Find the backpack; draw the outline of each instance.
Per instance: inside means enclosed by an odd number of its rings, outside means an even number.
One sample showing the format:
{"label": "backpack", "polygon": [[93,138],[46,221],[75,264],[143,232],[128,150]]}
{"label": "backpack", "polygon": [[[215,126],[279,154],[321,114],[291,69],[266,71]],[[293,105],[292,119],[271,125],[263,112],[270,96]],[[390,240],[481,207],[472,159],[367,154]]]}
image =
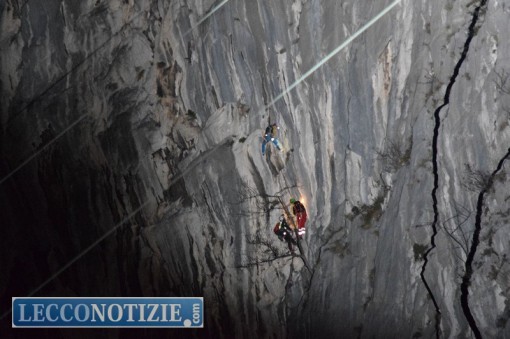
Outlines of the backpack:
{"label": "backpack", "polygon": [[273,127],[270,126],[266,127],[265,133],[266,135],[271,134],[272,134],[272,128]]}
{"label": "backpack", "polygon": [[278,235],[279,233],[280,227],[280,223],[276,223],[275,228],[274,226],[273,232]]}

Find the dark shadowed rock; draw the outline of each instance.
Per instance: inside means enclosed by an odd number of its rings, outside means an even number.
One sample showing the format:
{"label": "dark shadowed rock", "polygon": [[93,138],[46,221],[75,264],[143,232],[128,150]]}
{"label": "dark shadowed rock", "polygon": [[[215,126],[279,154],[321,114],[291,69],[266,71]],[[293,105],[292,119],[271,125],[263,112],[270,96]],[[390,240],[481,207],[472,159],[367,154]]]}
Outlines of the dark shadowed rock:
{"label": "dark shadowed rock", "polygon": [[[206,323],[203,330],[94,331],[102,338],[151,337],[270,338],[400,338],[471,337],[471,330],[460,303],[462,279],[474,229],[478,195],[485,188],[478,245],[473,261],[468,305],[483,338],[510,338],[509,178],[505,163],[487,188],[484,184],[510,147],[510,56],[508,5],[504,2],[440,2],[404,1],[271,107],[267,105],[390,3],[343,1],[230,1],[197,27],[196,23],[218,4],[212,1],[8,1],[0,2],[0,241],[0,313],[9,312],[12,296],[165,296],[204,296]],[[302,243],[303,257],[287,255],[287,248],[271,231],[282,212],[278,197],[286,204],[292,196],[304,202],[308,212],[307,233]],[[2,332],[11,337],[87,338],[92,332],[72,331],[9,332],[9,315],[1,320]],[[261,153],[262,136],[268,121],[277,121],[283,153],[270,144],[264,158]],[[436,214],[432,198],[435,168],[437,177]],[[450,82],[449,102],[440,111]],[[79,259],[62,272],[58,271],[79,255]],[[432,251],[433,224],[438,228]],[[424,276],[429,291],[420,276],[425,262]],[[116,232],[97,242],[114,227]],[[436,128],[437,148],[432,147]]]}

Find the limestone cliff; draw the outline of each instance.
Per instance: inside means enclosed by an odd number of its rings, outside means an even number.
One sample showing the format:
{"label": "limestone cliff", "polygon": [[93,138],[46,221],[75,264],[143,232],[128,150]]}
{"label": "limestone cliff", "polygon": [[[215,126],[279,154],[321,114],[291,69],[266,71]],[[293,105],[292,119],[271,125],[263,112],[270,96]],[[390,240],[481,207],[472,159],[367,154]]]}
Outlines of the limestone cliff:
{"label": "limestone cliff", "polygon": [[[11,296],[204,296],[206,315],[204,330],[126,330],[93,332],[102,337],[151,337],[324,338],[471,337],[477,328],[485,338],[510,338],[509,188],[507,154],[510,143],[510,44],[505,34],[510,31],[510,7],[503,1],[403,1],[291,91],[286,90],[391,2],[294,0],[290,1],[212,1],[86,0],[0,1],[0,204],[1,208],[0,281],[2,315],[9,311]],[[302,244],[302,256],[287,256],[286,247],[271,232],[281,212],[277,196],[286,204],[291,197],[300,197],[308,209],[307,232]],[[270,146],[266,156],[261,155],[262,134],[269,120],[279,123],[283,153]],[[11,331],[10,336],[87,337],[92,331]],[[10,327],[9,316],[3,317],[2,328]]]}

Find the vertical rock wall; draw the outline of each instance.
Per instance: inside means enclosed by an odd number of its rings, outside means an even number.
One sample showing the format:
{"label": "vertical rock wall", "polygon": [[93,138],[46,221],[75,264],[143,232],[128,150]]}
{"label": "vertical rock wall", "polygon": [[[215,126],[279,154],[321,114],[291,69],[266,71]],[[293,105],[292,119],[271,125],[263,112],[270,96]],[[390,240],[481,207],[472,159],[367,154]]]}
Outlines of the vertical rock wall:
{"label": "vertical rock wall", "polygon": [[[423,274],[441,313],[439,330],[442,337],[469,337],[470,331],[460,303],[460,288],[474,230],[478,196],[510,145],[508,106],[510,102],[507,38],[509,9],[503,1],[482,5],[467,53],[463,56],[477,2],[404,1],[270,108],[269,103],[390,3],[323,1],[231,1],[218,8],[213,1],[7,1],[1,5],[0,162],[1,186],[2,225],[2,312],[8,310],[11,297],[31,294],[53,296],[204,296],[206,312],[205,330],[181,333],[201,337],[436,337],[436,309],[420,276],[426,258],[428,262]],[[484,196],[480,241],[474,258],[469,299],[470,308],[484,337],[508,337],[509,301],[507,177],[505,164]],[[249,194],[264,196],[301,197],[308,210],[307,234],[302,246],[310,268],[298,257],[284,257],[266,262],[264,239],[284,253],[285,248],[271,233],[280,211],[276,209],[260,213],[260,205]],[[279,123],[283,153],[270,146],[266,157],[261,157],[261,136],[269,119]],[[434,153],[438,170],[436,247],[430,250],[434,215],[432,194]],[[127,332],[105,332],[107,337],[164,335],[153,331]],[[448,104],[439,112],[440,124],[433,118],[453,78]],[[433,149],[433,128],[437,127],[437,149]],[[54,271],[60,274],[36,290]],[[61,273],[60,269],[79,255],[79,259]],[[211,17],[196,25],[217,7]],[[63,337],[78,333],[58,332]]]}

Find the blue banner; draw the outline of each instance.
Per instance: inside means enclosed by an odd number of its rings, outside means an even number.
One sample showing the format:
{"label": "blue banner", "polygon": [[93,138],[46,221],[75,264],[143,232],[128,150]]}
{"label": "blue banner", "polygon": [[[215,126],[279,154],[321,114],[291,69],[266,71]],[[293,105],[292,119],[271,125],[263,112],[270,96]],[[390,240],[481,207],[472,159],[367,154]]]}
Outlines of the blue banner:
{"label": "blue banner", "polygon": [[41,327],[92,327],[97,328],[120,327],[178,327],[203,328],[203,298],[74,298],[12,298],[12,328]]}

